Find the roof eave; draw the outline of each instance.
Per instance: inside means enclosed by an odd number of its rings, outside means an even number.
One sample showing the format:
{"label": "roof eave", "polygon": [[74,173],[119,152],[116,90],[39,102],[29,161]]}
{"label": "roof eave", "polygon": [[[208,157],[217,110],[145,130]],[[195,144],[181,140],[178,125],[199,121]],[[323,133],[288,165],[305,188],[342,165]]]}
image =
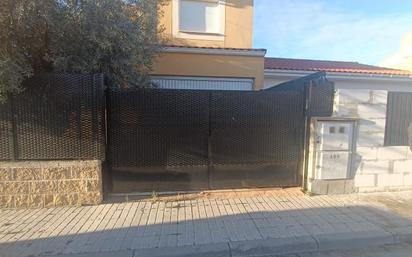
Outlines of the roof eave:
{"label": "roof eave", "polygon": [[[326,76],[331,79],[343,79],[366,80],[393,81],[412,82],[412,75],[409,76],[405,75],[397,75],[383,74],[361,73],[339,72],[326,72]],[[270,77],[270,76],[285,77],[303,76],[314,73],[318,71],[296,70],[274,69],[264,69],[264,75]]]}
{"label": "roof eave", "polygon": [[167,46],[162,48],[161,47],[161,52],[174,53],[190,53],[199,54],[222,55],[226,55],[245,56],[264,57],[266,53],[266,49],[238,49],[216,48],[210,48],[182,47],[175,47]]}

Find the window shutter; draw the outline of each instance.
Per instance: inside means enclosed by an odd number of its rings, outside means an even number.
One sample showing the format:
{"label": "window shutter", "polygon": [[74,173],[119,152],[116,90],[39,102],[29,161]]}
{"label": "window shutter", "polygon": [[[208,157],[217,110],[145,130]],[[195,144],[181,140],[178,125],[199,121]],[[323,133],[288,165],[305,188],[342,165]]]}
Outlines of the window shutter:
{"label": "window shutter", "polygon": [[200,1],[180,0],[179,29],[182,31],[190,32],[209,33],[221,33],[220,22],[220,7],[218,2]]}

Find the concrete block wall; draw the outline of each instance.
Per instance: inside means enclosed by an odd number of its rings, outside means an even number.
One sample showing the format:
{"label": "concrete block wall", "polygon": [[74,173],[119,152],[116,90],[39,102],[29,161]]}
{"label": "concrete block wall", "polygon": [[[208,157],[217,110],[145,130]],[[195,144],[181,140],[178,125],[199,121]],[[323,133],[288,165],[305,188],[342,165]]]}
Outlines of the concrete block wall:
{"label": "concrete block wall", "polygon": [[354,180],[356,191],[361,192],[388,191],[412,189],[412,153],[409,146],[384,146],[384,141],[386,117],[386,113],[387,91],[381,90],[355,89],[338,89],[335,99],[335,106],[334,117],[359,118],[359,126],[357,138],[356,157],[354,168]]}
{"label": "concrete block wall", "polygon": [[0,162],[0,208],[40,207],[87,205],[99,204],[103,200],[102,183],[102,167],[100,161],[25,161],[21,162]]}

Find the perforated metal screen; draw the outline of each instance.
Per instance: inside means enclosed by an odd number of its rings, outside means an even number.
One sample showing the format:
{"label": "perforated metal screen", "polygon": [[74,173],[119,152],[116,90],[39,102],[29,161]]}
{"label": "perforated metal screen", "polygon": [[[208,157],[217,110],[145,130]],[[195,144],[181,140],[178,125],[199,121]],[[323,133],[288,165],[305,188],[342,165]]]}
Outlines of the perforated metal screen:
{"label": "perforated metal screen", "polygon": [[143,90],[111,91],[109,104],[110,116],[110,144],[111,162],[114,167],[125,167],[136,166],[140,167],[163,166],[184,166],[207,165],[208,152],[209,106],[209,94],[205,92],[164,90]]}
{"label": "perforated metal screen", "polygon": [[9,97],[6,103],[0,106],[0,125],[2,146],[0,148],[0,159],[31,160],[76,159],[104,159],[104,98],[103,79],[102,75],[87,76],[83,75],[49,75],[45,74],[33,78],[25,82],[24,86],[26,89],[23,93]]}
{"label": "perforated metal screen", "polygon": [[274,163],[296,161],[298,158],[299,136],[301,131],[304,115],[302,91],[293,91],[228,92],[212,92],[211,113],[211,145],[212,161],[214,165],[237,164],[245,164]]}
{"label": "perforated metal screen", "polygon": [[308,115],[311,116],[326,117],[331,116],[333,112],[334,90],[334,86],[333,82],[329,81],[323,76],[316,78],[307,82],[309,87],[310,94],[309,95],[309,103],[310,103]]}

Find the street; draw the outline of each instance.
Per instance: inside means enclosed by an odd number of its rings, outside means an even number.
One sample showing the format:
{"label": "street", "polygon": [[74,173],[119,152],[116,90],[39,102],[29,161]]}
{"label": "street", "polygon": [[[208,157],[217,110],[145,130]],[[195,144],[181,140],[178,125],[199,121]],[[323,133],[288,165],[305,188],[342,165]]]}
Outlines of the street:
{"label": "street", "polygon": [[406,244],[394,245],[371,248],[353,250],[341,251],[330,251],[308,254],[285,255],[279,256],[275,255],[272,257],[412,257],[412,244],[408,243]]}

